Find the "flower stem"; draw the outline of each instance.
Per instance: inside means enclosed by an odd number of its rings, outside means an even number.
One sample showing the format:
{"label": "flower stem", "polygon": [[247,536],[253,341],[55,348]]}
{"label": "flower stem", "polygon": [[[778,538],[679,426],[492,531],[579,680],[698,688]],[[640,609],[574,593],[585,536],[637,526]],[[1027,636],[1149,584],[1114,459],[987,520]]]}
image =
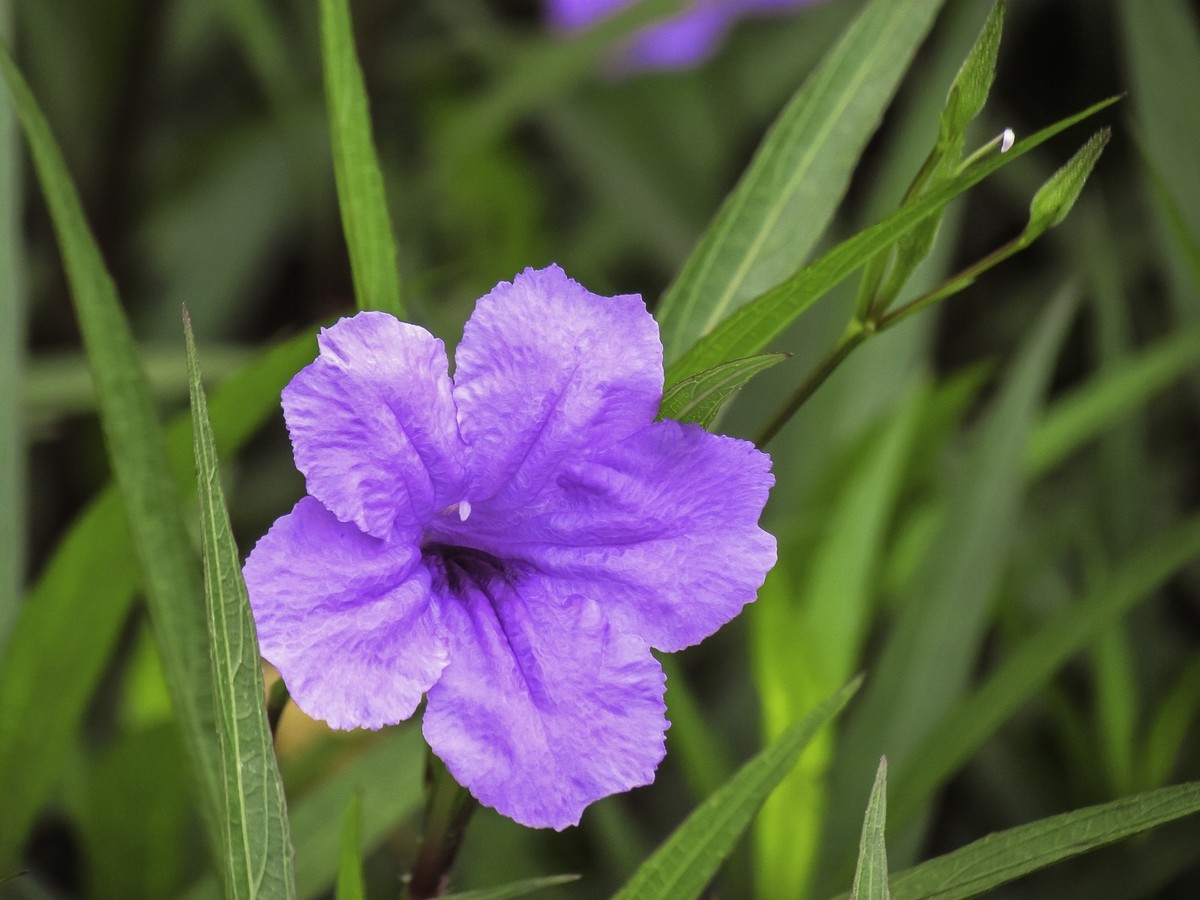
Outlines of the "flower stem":
{"label": "flower stem", "polygon": [[853,322],[837,343],[805,379],[759,435],[755,442],[760,448],[772,440],[787,422],[829,377],[857,346],[874,334],[875,330],[873,323],[869,322]]}
{"label": "flower stem", "polygon": [[442,761],[430,752],[427,757],[426,783],[427,799],[424,836],[407,886],[407,897],[411,900],[424,900],[442,895],[445,891],[447,874],[457,854],[470,816],[478,804],[472,796],[457,783]]}

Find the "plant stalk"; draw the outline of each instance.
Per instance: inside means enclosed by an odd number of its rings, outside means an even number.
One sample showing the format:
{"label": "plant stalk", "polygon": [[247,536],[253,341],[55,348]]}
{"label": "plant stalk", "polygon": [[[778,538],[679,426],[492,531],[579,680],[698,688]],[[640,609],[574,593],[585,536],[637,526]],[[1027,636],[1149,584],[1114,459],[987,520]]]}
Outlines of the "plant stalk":
{"label": "plant stalk", "polygon": [[407,887],[407,897],[411,900],[425,900],[441,896],[445,893],[449,871],[460,847],[467,824],[478,803],[454,778],[441,760],[428,752],[426,774],[427,800],[424,835]]}

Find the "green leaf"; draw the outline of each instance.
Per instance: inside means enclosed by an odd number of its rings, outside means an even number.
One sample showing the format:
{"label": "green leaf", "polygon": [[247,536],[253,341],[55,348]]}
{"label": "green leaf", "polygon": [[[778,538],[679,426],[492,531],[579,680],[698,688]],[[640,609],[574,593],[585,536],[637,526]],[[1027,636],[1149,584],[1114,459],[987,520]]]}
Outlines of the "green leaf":
{"label": "green leaf", "polygon": [[760,352],[793,321],[818,299],[855,271],[972,186],[1069,127],[1097,113],[1121,99],[1114,97],[1100,102],[1079,113],[1062,120],[1017,143],[1007,154],[992,156],[973,165],[960,175],[903,206],[880,222],[843,242],[775,287],[742,306],[699,340],[695,346],[669,368],[665,382],[669,385],[732,358],[746,357]]}
{"label": "green leaf", "polygon": [[976,896],[1029,873],[1200,811],[1200,782],[1193,782],[1148,792],[1055,816],[987,836],[964,847],[893,876],[891,885],[893,900],[952,900]]}
{"label": "green leaf", "polygon": [[907,765],[898,768],[894,781],[892,827],[903,827],[937,789],[963,765],[979,747],[1043,688],[1061,667],[1187,563],[1200,556],[1200,518],[1194,518],[1153,538],[1091,593],[1067,607],[1014,650],[980,688],[948,714],[929,731]]}
{"label": "green leaf", "polygon": [[[5,797],[5,827],[0,830],[0,866],[12,861],[36,815],[65,766],[87,702],[114,649],[140,585],[140,576],[118,489],[110,485],[85,509],[62,539],[19,612],[8,653],[0,658],[0,796]],[[252,436],[269,415],[278,415],[279,393],[300,367],[316,355],[315,337],[307,332],[270,350],[213,392],[210,409],[220,453],[232,454]],[[190,416],[186,411],[175,418],[167,435],[174,479],[184,496],[196,491]],[[45,653],[46,646],[57,648],[54,654]],[[71,666],[62,666],[61,659],[71,659]]]}
{"label": "green leaf", "polygon": [[[362,845],[364,856],[376,848],[401,823],[419,810],[422,800],[422,775],[426,746],[417,727],[402,726],[365,740],[368,746],[308,793],[290,803],[291,832],[296,850],[296,883],[300,897],[324,896],[334,883],[341,865],[344,836],[343,818],[351,796],[359,794],[362,804]],[[207,876],[185,893],[186,900],[205,900],[221,897],[221,892],[215,877]]]}
{"label": "green leaf", "polygon": [[[990,411],[972,436],[961,464],[943,488],[944,499],[931,546],[907,591],[896,600],[897,618],[883,645],[860,704],[846,724],[832,782],[832,796],[850,797],[867,795],[862,776],[885,749],[894,772],[909,766],[927,734],[966,694],[987,631],[995,588],[1007,564],[1007,549],[1015,535],[1025,483],[1020,462],[1026,436],[1036,418],[1061,342],[1077,306],[1078,293],[1069,288],[1048,304],[1032,327]],[[837,848],[834,877],[848,880],[858,820],[846,807],[832,809],[825,833],[828,847]],[[907,848],[897,841],[892,845],[893,858],[902,857]],[[915,842],[921,830],[913,828],[905,836]]]}
{"label": "green leaf", "polygon": [[802,750],[822,726],[833,719],[859,688],[860,679],[856,679],[799,721],[778,740],[747,763],[721,788],[692,813],[637,871],[616,896],[622,900],[661,898],[665,900],[684,900],[698,896],[734,847],[771,791],[791,769]]}
{"label": "green leaf", "polygon": [[[945,0],[872,0],[778,117],[754,158],[659,305],[657,315],[669,364],[738,308],[789,276],[817,243],[836,210],[858,160],[892,98],[907,67]],[[751,356],[760,347],[745,353],[727,353],[682,373],[692,374],[735,356]]]}
{"label": "green leaf", "polygon": [[320,0],[321,38],[325,88],[336,181],[343,226],[350,257],[358,308],[362,310],[379,309],[402,317],[403,312],[396,258],[397,251],[387,204],[385,186],[373,140],[366,89],[354,42],[352,24],[347,0]]}
{"label": "green leaf", "polygon": [[1146,787],[1160,787],[1168,781],[1178,761],[1180,750],[1187,745],[1188,736],[1200,712],[1200,656],[1194,656],[1191,663],[1179,674],[1171,689],[1166,692],[1145,735],[1140,778]]}
{"label": "green leaf", "polygon": [[1005,4],[1000,0],[992,8],[976,42],[965,60],[950,89],[939,127],[939,147],[957,158],[961,153],[965,129],[983,108],[992,87],[1005,17]]}
{"label": "green leaf", "polygon": [[[20,401],[25,356],[26,314],[25,267],[21,234],[22,214],[22,183],[17,122],[10,108],[0,108],[0,320],[4,325],[0,332],[0,421],[5,425],[0,431],[0,651],[2,655],[18,610],[26,564],[26,497],[25,432]],[[0,45],[11,45],[13,33],[13,1],[0,0]]]}
{"label": "green leaf", "polygon": [[726,402],[746,383],[756,375],[788,358],[788,354],[766,354],[730,361],[684,379],[665,391],[660,410],[660,418],[696,423],[709,428]]}
{"label": "green leaf", "polygon": [[356,792],[351,797],[343,817],[341,857],[335,891],[335,900],[365,900],[365,886],[363,881],[361,839],[361,794]]}
{"label": "green leaf", "polygon": [[1061,223],[1069,213],[1111,136],[1111,129],[1105,128],[1098,132],[1038,190],[1031,203],[1029,221],[1023,235],[1024,240],[1031,240]]}
{"label": "green leaf", "polygon": [[296,897],[293,855],[282,782],[278,770],[264,704],[265,693],[256,630],[220,480],[220,468],[190,320],[185,309],[184,322],[200,512],[209,641],[217,727],[220,744],[223,794],[222,798],[223,872],[227,897]]}
{"label": "green leaf", "polygon": [[[996,2],[951,85],[939,122],[939,133],[935,145],[904,196],[906,202],[949,180],[960,168],[966,128],[982,108],[991,89],[1004,21],[1004,3]],[[930,254],[944,215],[939,214],[929,218],[898,241],[894,249],[881,255],[867,268],[856,306],[856,319],[865,320],[870,312],[883,313],[899,294],[919,265]]]}
{"label": "green leaf", "polygon": [[868,803],[861,836],[858,863],[850,896],[851,900],[889,900],[887,856],[885,842],[887,756],[881,758]]}
{"label": "green leaf", "polygon": [[199,805],[214,848],[220,847],[220,772],[202,595],[196,572],[195,558],[182,513],[182,501],[170,471],[165,439],[116,289],[89,229],[77,194],[49,127],[23,77],[7,53],[0,50],[0,73],[6,81],[22,124],[60,246],[75,310],[92,369],[109,457],[124,502],[175,712],[179,719],[199,791]]}
{"label": "green leaf", "polygon": [[528,879],[493,888],[487,888],[446,895],[444,900],[509,900],[529,895],[549,888],[578,881],[581,876],[573,874],[541,877]]}
{"label": "green leaf", "polygon": [[1137,356],[1130,357],[1101,372],[1051,406],[1031,435],[1025,451],[1025,468],[1029,476],[1035,478],[1045,473],[1066,459],[1070,454],[1143,405],[1149,397],[1167,387],[1189,371],[1200,367],[1200,327],[1193,327],[1163,339]]}
{"label": "green leaf", "polygon": [[[839,457],[850,460],[844,470],[823,476],[831,495],[829,503],[807,511],[822,525],[812,542],[780,540],[780,558],[750,611],[751,651],[765,740],[773,740],[797,717],[851,676],[859,662],[875,609],[874,599],[889,528],[911,467],[917,435],[924,437],[933,429],[921,430],[924,408],[933,404],[931,397],[922,395],[862,437],[859,445]],[[808,883],[820,849],[820,834],[827,803],[827,774],[836,752],[833,727],[818,732],[793,769],[765,803],[756,823],[759,889],[766,896],[799,896]]]}

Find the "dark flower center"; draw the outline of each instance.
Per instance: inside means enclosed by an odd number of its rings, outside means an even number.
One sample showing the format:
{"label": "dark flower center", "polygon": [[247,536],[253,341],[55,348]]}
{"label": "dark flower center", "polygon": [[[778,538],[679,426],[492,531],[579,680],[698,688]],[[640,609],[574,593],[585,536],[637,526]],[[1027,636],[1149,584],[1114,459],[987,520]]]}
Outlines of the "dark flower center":
{"label": "dark flower center", "polygon": [[433,580],[433,587],[462,598],[471,587],[490,595],[490,586],[498,582],[512,582],[516,574],[513,566],[493,555],[479,549],[438,542],[429,542],[422,545],[422,555]]}

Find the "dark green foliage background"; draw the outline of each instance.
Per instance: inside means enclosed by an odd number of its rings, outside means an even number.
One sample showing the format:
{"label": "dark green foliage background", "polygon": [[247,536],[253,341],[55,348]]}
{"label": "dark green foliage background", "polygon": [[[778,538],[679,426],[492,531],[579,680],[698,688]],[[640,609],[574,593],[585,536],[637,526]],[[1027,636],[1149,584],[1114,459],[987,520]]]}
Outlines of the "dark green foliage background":
{"label": "dark green foliage background", "polygon": [[[1098,117],[1115,135],[1070,219],[960,295],[853,356],[770,447],[779,481],[766,520],[781,540],[780,573],[759,602],[785,605],[802,593],[823,541],[898,415],[923,396],[880,519],[877,552],[847,561],[868,587],[854,669],[872,672],[921,570],[957,551],[937,526],[987,441],[1006,373],[1056,295],[1074,290],[1079,304],[1049,375],[1049,406],[1200,325],[1200,10],[1182,0],[1011,0],[993,96],[968,137],[968,150],[1010,126],[1020,137],[1118,91],[1131,96]],[[533,2],[359,0],[351,4],[392,211],[407,313],[454,346],[476,297],[524,267],[556,263],[595,292],[661,295],[745,166],[771,120],[862,4],[831,0],[791,17],[743,22],[717,57],[695,71],[621,78],[559,53],[534,80],[511,77],[548,45]],[[0,0],[14,53],[54,127],[130,316],[164,412],[184,409],[188,392],[178,309],[188,304],[210,385],[277,342],[353,309],[353,286],[334,189],[322,92],[317,3],[270,0],[266,28],[237,0]],[[1200,567],[1182,567],[1019,709],[888,844],[893,870],[1019,823],[1200,776]],[[1136,394],[1116,423],[1033,478],[1009,472],[1012,521],[980,524],[983,635],[967,662],[979,683],[1057,611],[1103,587],[1142,545],[1200,507],[1200,345],[1194,338],[1161,386]],[[30,874],[0,886],[0,897],[151,897],[183,895],[209,873],[200,825],[141,610],[134,612],[97,685],[54,795],[29,834],[7,837]],[[68,526],[109,476],[67,288],[46,210],[27,172],[19,192],[0,196],[0,211],[21,238],[0,290],[4,442],[21,453],[2,470],[5,529],[0,625],[6,625]],[[800,630],[769,648],[755,607],[711,640],[674,660],[697,702],[709,744],[679,726],[655,786],[600,803],[568,834],[530,832],[483,810],[472,823],[457,872],[463,889],[565,871],[585,876],[545,896],[607,896],[702,798],[704,762],[719,776],[764,744],[763,691],[803,674],[786,666],[820,651],[823,635]],[[934,139],[944,93],[988,10],[980,0],[949,0],[858,168],[822,250],[892,211]],[[1191,897],[1200,890],[1200,823],[1187,820],[1013,884],[1001,896]],[[933,255],[915,280],[928,287],[1020,233],[1032,194],[1087,136],[1077,129],[1002,171],[952,206]],[[411,794],[422,758],[403,733],[390,757],[367,735],[320,736],[281,758],[290,803],[317,798],[307,816],[340,818],[353,785],[329,784],[350,760],[375,752],[373,791]],[[832,839],[813,853],[816,897],[846,890],[877,755],[913,738],[896,722],[886,742],[851,711],[854,770],[834,773],[822,813]],[[752,438],[837,336],[855,297],[852,285],[825,298],[773,346],[794,356],[757,378],[714,429]],[[227,466],[226,495],[242,554],[303,491],[277,414]],[[366,867],[368,896],[394,896],[414,850],[417,816],[381,809]],[[745,844],[716,885],[720,897],[759,896],[782,897],[781,868]],[[787,824],[787,805],[762,818],[758,838]],[[23,149],[1,136],[6,161]],[[331,886],[332,870],[306,883]]]}

